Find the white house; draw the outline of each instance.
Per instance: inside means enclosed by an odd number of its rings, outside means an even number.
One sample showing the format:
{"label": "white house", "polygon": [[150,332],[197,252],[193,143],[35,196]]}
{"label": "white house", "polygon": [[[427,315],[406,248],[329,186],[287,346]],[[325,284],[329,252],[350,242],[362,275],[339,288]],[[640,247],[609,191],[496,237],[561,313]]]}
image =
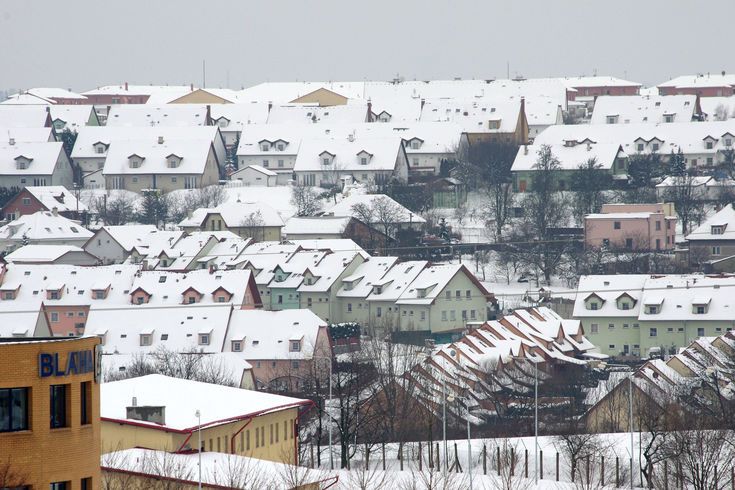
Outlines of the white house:
{"label": "white house", "polygon": [[0,250],[8,252],[26,244],[53,245],[69,245],[81,247],[93,234],[76,222],[59,215],[56,211],[40,211],[35,213],[21,216],[0,228]]}
{"label": "white house", "polygon": [[230,175],[230,180],[243,182],[244,185],[249,186],[261,186],[272,187],[277,184],[278,174],[272,170],[263,167],[259,165],[249,165],[238,170]]}
{"label": "white house", "polygon": [[61,142],[19,142],[12,139],[0,142],[0,187],[13,188],[22,188],[29,185],[36,186],[47,186],[51,185],[72,188],[73,184],[73,171],[70,162],[65,153]]}

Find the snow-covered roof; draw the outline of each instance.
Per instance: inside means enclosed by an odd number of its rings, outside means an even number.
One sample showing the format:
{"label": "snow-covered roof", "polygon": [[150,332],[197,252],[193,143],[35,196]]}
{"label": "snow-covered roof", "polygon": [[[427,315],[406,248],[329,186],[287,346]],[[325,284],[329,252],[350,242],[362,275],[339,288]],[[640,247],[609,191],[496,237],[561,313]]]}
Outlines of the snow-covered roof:
{"label": "snow-covered roof", "polygon": [[[104,420],[127,421],[126,408],[132,405],[133,397],[137,402],[137,406],[165,406],[165,423],[160,425],[155,423],[134,420],[139,424],[185,432],[193,431],[200,426],[213,426],[229,422],[240,417],[245,418],[250,415],[266,413],[306,405],[310,401],[290,397],[255,391],[152,374],[150,375],[101,384],[100,392],[100,417]],[[200,411],[201,423],[195,415],[196,410]]]}
{"label": "snow-covered roof", "polygon": [[[399,163],[400,152],[403,151],[401,138],[397,136],[387,136],[385,137],[339,138],[315,138],[302,141],[294,164],[294,171],[321,171],[341,173],[342,172],[393,171]],[[322,155],[326,152],[332,155],[329,165],[324,165]],[[361,158],[366,158],[366,163],[362,164]]]}
{"label": "snow-covered roof", "polygon": [[353,193],[344,198],[336,204],[326,210],[324,214],[341,217],[345,217],[350,216],[359,218],[353,210],[353,205],[362,204],[373,207],[376,200],[387,200],[390,206],[394,207],[397,211],[397,216],[396,223],[408,224],[415,223],[425,223],[425,219],[401,205],[387,195],[381,194],[363,194]]}
{"label": "snow-covered roof", "polygon": [[[213,142],[209,139],[190,139],[184,140],[164,138],[162,142],[156,139],[128,141],[118,141],[109,146],[102,175],[135,174],[186,174],[199,175],[203,173],[209,156],[213,148]],[[131,159],[143,159],[137,167],[131,166]],[[175,157],[176,165],[170,165],[170,157]]]}
{"label": "snow-covered roof", "polygon": [[[643,287],[648,276],[644,275],[582,275],[579,280],[573,312],[573,318],[594,317],[635,317],[639,314]],[[585,300],[593,294],[603,300],[598,310],[587,310]],[[617,300],[623,294],[629,295],[634,302],[629,310],[618,309]]]}
{"label": "snow-covered roof", "polygon": [[[0,175],[45,175],[49,176],[54,173],[58,163],[62,160],[66,158],[63,152],[63,144],[59,142],[16,142],[12,145],[5,139],[0,142]],[[20,160],[24,160],[28,163],[24,165],[18,164]]]}
{"label": "snow-covered roof", "polygon": [[36,244],[32,245],[26,245],[15,250],[3,258],[9,263],[16,262],[53,262],[66,254],[72,252],[81,253],[85,253],[83,249],[77,246],[65,245],[43,245]]}
{"label": "snow-covered roof", "polygon": [[52,127],[10,127],[0,124],[0,137],[4,144],[8,143],[11,138],[16,142],[56,142]]}
{"label": "snow-covered roof", "polygon": [[588,76],[564,77],[559,79],[568,86],[573,88],[590,87],[605,87],[609,86],[630,87],[642,87],[640,83],[629,81],[615,77],[609,76]]}
{"label": "snow-covered roof", "polygon": [[[259,360],[291,359],[298,360],[314,354],[317,344],[317,338],[320,328],[326,327],[326,323],[309,309],[290,309],[278,311],[252,310],[233,310],[222,351],[232,352],[232,341],[242,341],[241,348],[242,357],[250,361]],[[292,351],[289,340],[293,338],[301,339],[300,351]]]}
{"label": "snow-covered roof", "polygon": [[92,232],[83,227],[77,222],[66,218],[60,215],[55,215],[49,211],[39,211],[35,213],[21,216],[0,228],[0,239],[9,240],[19,240],[25,237],[30,240],[63,240],[67,239],[76,240],[85,240],[92,236]]}
{"label": "snow-covered roof", "polygon": [[[659,145],[658,153],[664,155],[681,150],[686,154],[714,154],[726,147],[723,136],[729,133],[735,136],[735,118],[726,121],[682,122],[653,124],[655,123],[555,125],[549,127],[536,136],[533,144],[561,145],[568,141],[575,141],[581,144],[589,140],[598,144],[604,143],[621,145],[625,154],[632,155],[638,152],[637,145],[643,143],[645,152],[650,152],[654,148],[645,144],[657,138]],[[716,139],[710,149],[706,148],[704,141],[708,136]]]}
{"label": "snow-covered roof", "polygon": [[207,107],[203,104],[168,104],[162,105],[140,104],[119,104],[112,106],[108,115],[106,125],[110,127],[126,126],[131,127],[170,126],[176,127],[199,126],[207,126]]}
{"label": "snow-covered roof", "polygon": [[341,236],[344,232],[347,225],[352,217],[320,216],[322,217],[292,217],[286,223],[283,229],[284,235],[288,238],[303,235],[313,235],[317,234]]}
{"label": "snow-covered roof", "polygon": [[[618,144],[603,143],[587,144],[581,144],[570,147],[561,144],[549,145],[553,156],[558,159],[562,170],[577,170],[579,166],[585,164],[591,159],[595,159],[601,169],[611,170],[617,158],[626,156]],[[511,171],[531,171],[536,170],[540,148],[538,144],[520,147],[512,165]]]}
{"label": "snow-covered roof", "polygon": [[[686,240],[690,241],[705,240],[735,240],[735,209],[731,203],[707,219],[699,226],[693,230],[690,234],[686,236]],[[714,235],[713,230],[719,231]]]}
{"label": "snow-covered roof", "polygon": [[384,301],[397,302],[408,291],[409,287],[414,287],[413,283],[427,266],[429,262],[423,261],[409,261],[394,264],[382,277],[373,281],[373,286],[380,287],[380,293],[374,288],[366,299],[369,301]]}
{"label": "snow-covered roof", "polygon": [[214,143],[220,138],[219,129],[213,126],[192,126],[176,127],[158,126],[152,127],[148,126],[125,127],[107,126],[91,126],[80,128],[71,155],[72,159],[87,158],[104,158],[107,154],[109,148],[104,148],[102,154],[97,151],[97,143],[102,143],[108,147],[118,142],[125,145],[131,145],[133,141],[157,142],[160,136],[164,141],[183,140],[208,140]]}
{"label": "snow-covered roof", "polygon": [[344,124],[366,122],[368,111],[367,102],[363,101],[349,101],[344,105],[322,107],[314,104],[274,104],[269,113],[267,121],[270,124],[299,123],[303,124],[314,123]]}
{"label": "snow-covered roof", "polygon": [[365,251],[356,243],[351,239],[345,238],[333,239],[292,239],[287,241],[306,250],[329,250],[334,252],[345,251],[359,252],[364,255]]}
{"label": "snow-covered roof", "polygon": [[149,95],[164,94],[167,96],[171,95],[171,99],[180,97],[194,90],[193,87],[186,85],[177,86],[173,85],[135,85],[126,83],[123,85],[111,85],[103,86],[83,92],[82,95],[128,95],[132,96],[137,95]]}
{"label": "snow-covered roof", "polygon": [[337,297],[350,297],[365,298],[372,293],[374,283],[378,283],[383,276],[388,272],[399,259],[396,257],[371,257],[358,266],[352,274],[343,278],[341,287],[337,293]]}
{"label": "snow-covered roof", "polygon": [[35,128],[45,127],[48,120],[48,106],[38,105],[0,105],[0,126],[13,128],[24,127],[28,128],[37,127]]}
{"label": "snow-covered roof", "polygon": [[704,75],[703,74],[691,75],[683,75],[669,80],[658,85],[659,88],[665,87],[682,88],[697,88],[720,87],[730,87],[735,86],[735,74],[708,74]]}
{"label": "snow-covered roof", "polygon": [[249,169],[257,172],[269,177],[274,177],[278,175],[277,173],[269,169],[267,169],[259,165],[249,165],[235,171],[231,175],[231,180],[236,180],[239,174],[244,171]]}
{"label": "snow-covered roof", "polygon": [[50,211],[55,207],[60,212],[72,212],[77,211],[81,212],[89,210],[82,200],[77,201],[75,194],[67,189],[63,186],[26,186],[24,189],[36,198],[43,205]]}
{"label": "snow-covered roof", "polygon": [[703,113],[707,115],[708,120],[718,120],[718,118],[728,119],[735,117],[735,96],[725,96],[721,97],[704,97],[700,98],[700,106]]}
{"label": "snow-covered roof", "polygon": [[140,271],[134,278],[130,289],[131,293],[140,287],[151,296],[146,306],[179,305],[183,304],[183,293],[192,288],[202,295],[197,305],[215,304],[221,305],[213,293],[221,288],[233,296],[225,303],[239,305],[243,303],[245,292],[251,278],[251,272],[247,270],[223,270],[211,271],[204,269],[198,269],[185,272],[174,272],[162,270],[156,270]]}
{"label": "snow-covered roof", "polygon": [[[510,98],[440,98],[426,99],[421,114],[421,122],[440,122],[444,121],[458,123],[465,133],[512,133],[516,131],[521,108],[521,97]],[[495,122],[495,127],[491,126],[491,122]]]}
{"label": "snow-covered roof", "polygon": [[199,208],[193,212],[191,218],[186,218],[177,225],[183,227],[197,227],[201,226],[208,215],[215,214],[221,215],[225,225],[229,228],[233,228],[249,226],[282,227],[284,224],[283,220],[276,210],[267,204],[262,202],[231,202],[231,201],[212,208]]}
{"label": "snow-covered roof", "polygon": [[[119,225],[119,226],[105,225],[99,231],[103,230],[111,236],[125,251],[129,252],[135,247],[141,247],[148,246],[154,235],[166,234],[171,236],[171,233],[159,232],[155,225]],[[169,246],[173,244],[169,242]],[[172,238],[170,236],[165,238]]]}
{"label": "snow-covered roof", "polygon": [[638,123],[691,122],[696,112],[697,96],[693,95],[645,96],[634,95],[630,96],[600,96],[596,98],[593,112],[589,124],[608,124],[608,117],[616,117],[616,122],[621,124]]}
{"label": "snow-covered roof", "polygon": [[87,126],[91,119],[96,119],[96,113],[92,114],[95,110],[93,105],[52,105],[50,109],[51,118],[54,123],[58,120],[63,121],[64,125],[55,125],[58,132],[68,129],[73,132],[78,132],[80,128]]}

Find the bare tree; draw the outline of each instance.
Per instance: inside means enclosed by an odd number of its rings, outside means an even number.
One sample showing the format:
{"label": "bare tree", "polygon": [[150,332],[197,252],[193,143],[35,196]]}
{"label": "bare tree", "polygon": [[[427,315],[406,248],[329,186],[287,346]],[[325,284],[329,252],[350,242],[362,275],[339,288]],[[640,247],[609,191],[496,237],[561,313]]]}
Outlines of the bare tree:
{"label": "bare tree", "polygon": [[315,215],[320,211],[322,206],[318,194],[310,187],[302,183],[295,183],[291,189],[291,196],[290,203],[296,207],[296,215],[301,217],[306,216],[311,216]]}
{"label": "bare tree", "polygon": [[135,206],[136,200],[132,195],[125,192],[121,192],[113,197],[107,195],[96,197],[92,197],[88,205],[91,211],[99,216],[103,220],[104,224],[113,226],[122,225],[134,220],[136,213],[136,208]]}
{"label": "bare tree", "polygon": [[526,479],[521,477],[520,464],[521,459],[519,455],[521,446],[517,443],[503,438],[498,447],[499,449],[499,458],[493,458],[491,465],[494,473],[493,477],[495,483],[494,487],[503,490],[524,490],[532,488],[534,483],[532,479]]}
{"label": "bare tree", "polygon": [[353,215],[367,226],[369,235],[369,248],[373,249],[375,240],[374,233],[375,231],[372,225],[375,221],[375,213],[373,208],[368,203],[362,202],[352,205],[352,211]]}
{"label": "bare tree", "polygon": [[258,489],[273,488],[272,475],[269,475],[262,461],[257,459],[230,454],[219,454],[216,464],[212,467],[208,467],[207,476],[207,480],[234,489]]}
{"label": "bare tree", "polygon": [[700,223],[705,214],[704,203],[701,198],[697,195],[697,190],[695,186],[695,178],[690,173],[685,175],[673,178],[673,183],[663,192],[663,198],[668,202],[672,202],[676,213],[681,221],[683,235],[686,235],[692,223]]}
{"label": "bare tree", "polygon": [[398,229],[399,224],[404,218],[402,208],[387,197],[380,197],[372,201],[371,207],[374,215],[376,225],[378,225],[385,236],[391,239],[395,239]]}
{"label": "bare tree", "polygon": [[248,235],[256,241],[265,241],[265,223],[261,211],[257,210],[242,218],[240,226],[248,228]]}
{"label": "bare tree", "polygon": [[599,212],[603,203],[604,197],[604,190],[609,189],[612,181],[611,175],[602,168],[594,157],[589,159],[584,163],[580,164],[572,179],[572,188],[575,192],[574,203],[574,214],[578,223],[582,223],[584,215]]}
{"label": "bare tree", "polygon": [[20,488],[29,483],[28,476],[24,470],[20,468],[18,464],[14,463],[10,453],[4,461],[0,461],[0,488],[5,488],[9,489],[16,488]]}
{"label": "bare tree", "polygon": [[193,481],[195,478],[195,472],[185,457],[166,451],[155,451],[151,450],[146,452],[141,461],[136,463],[136,465],[141,473],[150,475],[149,479],[146,483],[146,487],[155,490],[177,490],[182,488],[181,480]]}
{"label": "bare tree", "polygon": [[[729,480],[735,461],[735,439],[731,430],[707,430],[703,428],[693,430],[683,430],[673,431],[670,435],[667,451],[670,472],[676,480],[683,482],[683,486],[697,490],[718,490],[729,488]],[[660,482],[663,476],[657,476]]]}

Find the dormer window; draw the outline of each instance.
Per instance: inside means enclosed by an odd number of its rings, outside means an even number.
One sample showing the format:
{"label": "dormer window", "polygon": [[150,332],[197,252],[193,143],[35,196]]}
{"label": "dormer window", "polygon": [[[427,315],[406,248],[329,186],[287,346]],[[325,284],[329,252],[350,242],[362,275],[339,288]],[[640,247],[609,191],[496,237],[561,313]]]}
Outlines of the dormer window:
{"label": "dormer window", "polygon": [[295,341],[291,341],[291,352],[299,352],[300,350],[300,341],[298,340],[293,340]]}
{"label": "dormer window", "polygon": [[142,164],[144,158],[136,154],[133,154],[128,157],[129,163],[129,167],[132,168],[139,168]]}
{"label": "dormer window", "polygon": [[182,158],[174,154],[172,154],[165,157],[167,158],[167,162],[168,168],[176,168],[180,165]]}
{"label": "dormer window", "polygon": [[147,333],[145,334],[140,334],[140,346],[150,346],[152,342],[152,334]]}
{"label": "dormer window", "polygon": [[604,300],[596,294],[592,292],[585,300],[586,308],[589,310],[597,310],[601,307],[604,302]]}
{"label": "dormer window", "polygon": [[722,225],[712,225],[711,228],[711,234],[714,235],[722,235],[724,232],[724,226]]}
{"label": "dormer window", "polygon": [[231,350],[234,352],[241,352],[242,350],[242,342],[240,341],[232,341],[231,346]]}
{"label": "dormer window", "polygon": [[266,142],[262,142],[264,143],[261,143],[261,150],[264,151],[269,151],[270,149],[270,143]]}
{"label": "dormer window", "polygon": [[363,150],[357,154],[359,161],[361,165],[367,165],[371,159],[373,155]]}
{"label": "dormer window", "polygon": [[201,345],[209,345],[210,343],[210,334],[208,333],[200,333],[198,336],[198,344]]}
{"label": "dormer window", "polygon": [[221,117],[218,121],[217,123],[219,127],[224,128],[225,128],[229,125],[230,121],[226,118],[225,117]]}
{"label": "dormer window", "polygon": [[609,124],[617,124],[619,115],[609,115],[607,116],[606,117],[606,123]]}
{"label": "dormer window", "polygon": [[707,297],[695,297],[692,303],[692,314],[705,314],[708,312],[708,308],[711,300],[711,298]]}
{"label": "dormer window", "polygon": [[664,117],[664,122],[666,123],[670,123],[674,122],[674,117],[676,117],[672,114],[665,114]]}
{"label": "dormer window", "polygon": [[383,294],[382,293],[382,286],[374,286],[373,289],[373,293],[377,295]]}
{"label": "dormer window", "polygon": [[658,151],[659,149],[659,143],[653,143],[652,146],[652,151]]}
{"label": "dormer window", "polygon": [[319,154],[322,165],[327,166],[331,165],[335,156],[335,155],[330,153],[326,151],[325,151]]}
{"label": "dormer window", "polygon": [[16,162],[16,168],[20,170],[26,169],[30,166],[30,162],[34,159],[23,156],[20,156],[15,158]]}
{"label": "dormer window", "polygon": [[493,120],[489,121],[489,129],[493,130],[495,129],[499,129],[500,127],[500,120]]}

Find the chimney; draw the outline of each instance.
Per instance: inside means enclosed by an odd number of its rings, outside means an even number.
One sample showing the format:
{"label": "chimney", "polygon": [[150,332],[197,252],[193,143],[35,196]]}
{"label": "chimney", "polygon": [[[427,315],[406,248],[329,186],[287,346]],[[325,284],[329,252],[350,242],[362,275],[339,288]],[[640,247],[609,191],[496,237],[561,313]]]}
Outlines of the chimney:
{"label": "chimney", "polygon": [[215,265],[211,264],[209,266],[209,273],[210,275],[214,273],[214,266]]}
{"label": "chimney", "polygon": [[524,149],[524,155],[527,155],[528,153],[528,145],[526,144],[523,145]]}
{"label": "chimney", "polygon": [[148,260],[146,259],[145,258],[142,262],[142,270],[147,271],[148,269]]}
{"label": "chimney", "polygon": [[272,101],[268,101],[268,112],[269,114],[271,110],[273,105]]}
{"label": "chimney", "polygon": [[58,216],[58,209],[55,205],[52,209],[52,215],[54,216]]}
{"label": "chimney", "polygon": [[370,98],[369,97],[367,104],[367,122],[373,122],[372,103]]}
{"label": "chimney", "polygon": [[190,91],[192,91],[192,93],[194,89],[193,84],[192,82],[190,85]]}
{"label": "chimney", "polygon": [[423,97],[420,102],[420,107],[422,111],[425,104],[425,100]]}
{"label": "chimney", "polygon": [[211,113],[211,107],[210,105],[206,105],[206,110],[205,125],[210,126],[214,124],[212,124]]}
{"label": "chimney", "polygon": [[590,151],[591,149],[591,143],[589,142],[588,141],[586,147],[587,151]]}
{"label": "chimney", "polygon": [[12,137],[10,137],[9,140],[9,145],[12,146],[15,144],[15,139]]}
{"label": "chimney", "polygon": [[[193,217],[193,213],[191,209],[187,210],[187,218],[191,219]],[[238,201],[239,203],[239,199],[238,197]]]}
{"label": "chimney", "polygon": [[158,136],[158,144],[163,144],[164,142],[164,137],[162,136]]}
{"label": "chimney", "polygon": [[124,86],[124,90],[127,91],[128,91],[128,82],[125,82]]}
{"label": "chimney", "polygon": [[348,141],[353,142],[354,142],[355,138],[354,132],[353,132],[348,135]]}

